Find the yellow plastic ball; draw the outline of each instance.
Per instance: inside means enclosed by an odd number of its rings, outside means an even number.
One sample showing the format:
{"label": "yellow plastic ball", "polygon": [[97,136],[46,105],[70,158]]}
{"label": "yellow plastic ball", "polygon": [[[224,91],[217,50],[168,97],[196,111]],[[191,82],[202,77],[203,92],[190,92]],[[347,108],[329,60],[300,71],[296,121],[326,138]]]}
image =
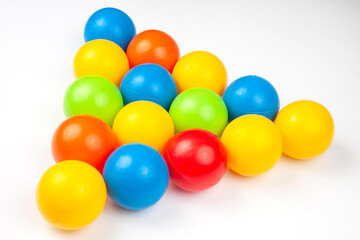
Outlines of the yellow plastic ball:
{"label": "yellow plastic ball", "polygon": [[87,225],[97,218],[102,211],[105,205],[107,192],[105,183],[100,173],[95,168],[88,164],[80,161],[70,160],[58,163],[50,168],[44,173],[39,182],[37,188],[36,197],[38,209],[46,221],[58,228],[65,230],[73,230],[81,228]]}
{"label": "yellow plastic ball", "polygon": [[281,134],[279,130],[274,123],[267,118],[259,115],[244,115],[233,120],[225,129],[221,138],[222,142],[223,142],[228,154],[228,164],[231,169],[237,173],[244,176],[254,176],[259,175],[268,171],[277,163],[281,156],[283,144]]}
{"label": "yellow plastic ball", "polygon": [[98,39],[97,40],[93,40],[86,43],[79,49],[74,59],[73,67],[74,71],[75,77],[78,78],[90,75],[94,75],[103,77],[108,79],[114,83],[115,85],[119,86],[123,77],[129,70],[129,63],[127,57],[125,53],[120,46],[108,40]]}
{"label": "yellow plastic ball", "polygon": [[211,90],[215,92],[221,96],[223,93],[226,86],[227,80],[227,73],[224,64],[214,55],[208,52],[202,51],[195,51],[181,57],[174,67],[172,74],[176,82],[179,93],[185,90],[192,88],[206,88]]}
{"label": "yellow plastic ball", "polygon": [[296,159],[309,159],[318,156],[326,151],[330,146],[334,136],[334,122],[328,110],[322,105],[313,101],[303,100],[294,102],[284,107],[277,115],[275,122],[282,134],[284,143],[284,153],[289,156]]}
{"label": "yellow plastic ball", "polygon": [[150,146],[162,153],[165,146],[169,139],[174,136],[174,125],[170,116],[166,110],[159,105],[155,103],[147,101],[137,101],[128,104],[120,110],[115,118],[113,125],[113,129],[121,145],[131,143],[142,143]]}

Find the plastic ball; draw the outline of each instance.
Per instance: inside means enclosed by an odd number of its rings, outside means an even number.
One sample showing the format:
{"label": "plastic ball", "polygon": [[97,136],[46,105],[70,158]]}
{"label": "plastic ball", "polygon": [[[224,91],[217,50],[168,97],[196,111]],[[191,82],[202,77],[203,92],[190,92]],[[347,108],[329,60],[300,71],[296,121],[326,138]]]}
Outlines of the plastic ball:
{"label": "plastic ball", "polygon": [[90,165],[80,161],[69,160],[58,163],[51,167],[44,173],[39,182],[37,187],[36,196],[37,205],[40,212],[46,221],[58,228],[65,230],[74,230],[79,229],[89,224],[99,216],[105,205],[107,193],[105,183],[100,173]]}
{"label": "plastic ball", "polygon": [[147,30],[135,36],[130,42],[126,52],[129,60],[130,66],[131,67],[146,63],[152,63],[159,64],[170,72],[171,72],[175,64],[178,60],[180,56],[180,52],[177,44],[173,38],[167,34],[161,31],[157,30]]}
{"label": "plastic ball", "polygon": [[76,78],[80,78],[85,76],[94,75],[103,77],[108,79],[114,83],[115,85],[119,86],[123,77],[129,69],[129,63],[126,55],[122,48],[113,42],[107,40],[99,39],[97,40],[93,40],[86,43],[79,49],[75,56],[73,65],[74,73]]}
{"label": "plastic ball", "polygon": [[97,39],[104,39],[112,41],[119,45],[125,52],[128,45],[131,40],[136,34],[136,30],[133,22],[129,16],[125,13],[118,9],[114,8],[108,7],[99,10],[92,14],[85,25],[84,36],[86,42]]}
{"label": "plastic ball", "polygon": [[165,161],[161,154],[154,149],[146,145],[137,143],[128,144],[121,147],[111,154],[105,165],[103,174],[110,198],[117,204],[122,207],[129,210],[140,210],[152,206],[161,199],[167,188],[169,180],[169,172]]}
{"label": "plastic ball", "polygon": [[174,136],[174,125],[170,116],[166,110],[159,105],[152,102],[144,101],[137,101],[129,104],[122,108],[116,116],[113,126],[113,129],[121,145],[131,143],[141,143],[146,144],[154,148],[158,151],[162,153],[165,146],[169,139]]}
{"label": "plastic ball", "polygon": [[119,145],[116,136],[108,125],[103,121],[98,118],[88,115],[79,115],[67,119],[61,123],[54,133],[52,141],[52,153],[56,162],[58,162],[70,159],[74,159],[86,162],[94,167],[101,173],[106,160],[109,156]]}
{"label": "plastic ball", "polygon": [[66,117],[70,117],[83,114],[91,115],[99,118],[106,122],[110,126],[111,126],[116,115],[123,106],[123,100],[119,88],[107,79],[96,76],[87,76],[77,80],[70,85],[66,91],[63,104]]}
{"label": "plastic ball", "polygon": [[284,153],[289,156],[296,159],[310,159],[320,155],[326,151],[331,145],[334,135],[334,122],[332,117],[328,110],[322,105],[313,101],[304,100],[300,101],[297,101],[290,104],[281,109],[275,121],[282,134],[284,143]]}
{"label": "plastic ball", "polygon": [[266,80],[260,77],[256,76],[247,76],[240,78],[233,82],[229,86],[225,91],[223,98],[228,110],[229,118],[229,122],[236,118],[243,115],[250,114],[256,114],[264,116],[268,118],[273,121],[278,113],[279,107],[279,98],[277,93],[274,87]]}
{"label": "plastic ball", "polygon": [[279,160],[282,154],[283,144],[281,134],[279,130],[273,122],[267,118],[260,115],[244,115],[233,120],[225,129],[221,138],[221,139],[225,146],[228,156],[228,166],[235,172],[244,176],[255,176],[266,172],[272,168]]}
{"label": "plastic ball", "polygon": [[193,88],[185,91],[178,95],[174,100],[170,108],[169,113],[175,125],[175,130],[177,133],[184,130],[195,128],[203,129],[209,131],[218,136],[220,136],[226,126],[228,119],[228,115],[226,106],[221,97],[214,92],[207,89],[199,88]]}
{"label": "plastic ball", "polygon": [[165,69],[159,65],[155,64],[142,64],[131,69],[125,76],[120,86],[120,90],[125,104],[136,101],[142,100],[151,101],[160,105],[167,110],[169,109],[170,105],[177,94],[177,90],[175,82],[173,78],[169,72]]}
{"label": "plastic ball", "polygon": [[221,96],[223,93],[227,83],[227,73],[224,64],[214,55],[208,52],[202,51],[196,51],[187,54],[180,58],[180,59],[176,64],[173,70],[172,74],[178,87],[178,91],[181,92],[191,88],[204,88],[209,89],[215,92]]}
{"label": "plastic ball", "polygon": [[205,190],[217,184],[225,174],[227,167],[227,157],[225,148],[219,138],[215,135],[207,131],[198,129],[194,129],[181,132],[174,136],[168,143],[165,150],[164,156],[169,168],[170,178],[175,185],[187,191],[195,192]]}

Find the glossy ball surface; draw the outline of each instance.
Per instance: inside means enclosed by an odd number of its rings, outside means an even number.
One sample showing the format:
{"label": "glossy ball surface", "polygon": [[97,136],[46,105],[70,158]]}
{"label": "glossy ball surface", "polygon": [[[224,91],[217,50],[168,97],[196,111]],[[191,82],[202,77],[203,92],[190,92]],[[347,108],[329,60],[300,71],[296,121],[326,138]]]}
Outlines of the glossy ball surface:
{"label": "glossy ball surface", "polygon": [[275,121],[282,134],[284,143],[284,153],[289,156],[296,159],[309,159],[320,155],[326,151],[331,145],[334,135],[335,128],[333,118],[327,109],[322,105],[313,101],[303,100],[294,102],[284,107],[279,113]]}
{"label": "glossy ball surface", "polygon": [[70,117],[83,114],[95,116],[101,119],[111,126],[116,115],[123,106],[123,100],[119,88],[107,79],[96,76],[87,76],[74,81],[67,89],[65,95],[63,104],[65,116]]}
{"label": "glossy ball surface", "polygon": [[205,88],[211,90],[215,92],[221,96],[223,93],[227,83],[227,73],[224,64],[214,55],[208,52],[202,51],[194,51],[183,56],[176,64],[173,70],[172,74],[174,78],[178,88],[179,93],[191,88]]}
{"label": "glossy ball surface", "polygon": [[244,115],[233,120],[225,129],[221,138],[222,142],[223,142],[228,154],[228,166],[235,172],[244,176],[255,176],[266,172],[272,168],[279,160],[282,154],[283,145],[281,133],[274,123],[267,118],[260,115]]}
{"label": "glossy ball surface", "polygon": [[130,42],[126,53],[128,57],[131,68],[141,64],[148,63],[154,63],[160,65],[166,69],[171,73],[175,64],[178,60],[180,56],[180,52],[177,44],[173,38],[164,32],[157,30],[147,30],[136,35]]}
{"label": "glossy ball surface", "polygon": [[194,129],[181,132],[175,135],[167,144],[164,154],[165,159],[168,165],[171,179],[175,185],[187,191],[196,192],[205,190],[217,184],[225,174],[227,167],[227,157],[225,148],[219,138],[215,135],[207,131],[198,129]]}
{"label": "glossy ball surface", "polygon": [[84,35],[85,42],[97,39],[104,39],[109,40],[117,44],[125,51],[126,51],[128,45],[131,40],[136,34],[136,30],[133,22],[127,14],[120,10],[115,8],[107,7],[99,10],[92,14],[88,20],[85,26]]}
{"label": "glossy ball surface", "polygon": [[86,43],[79,49],[75,56],[73,66],[74,74],[77,79],[82,77],[91,75],[100,76],[108,79],[116,85],[119,86],[123,77],[129,69],[129,63],[126,55],[122,48],[113,42],[108,40],[98,39],[97,40],[93,40]]}
{"label": "glossy ball surface", "polygon": [[132,102],[121,109],[114,120],[113,129],[121,145],[131,143],[141,143],[146,144],[154,148],[158,151],[162,153],[165,146],[169,139],[174,136],[174,125],[170,116],[166,110],[159,105],[152,102],[144,101],[138,101],[136,102]]}
{"label": "glossy ball surface", "polygon": [[154,149],[144,144],[132,143],[134,144],[128,144],[121,147],[111,154],[105,165],[103,174],[107,187],[109,195],[114,202],[125,209],[134,210],[140,210],[152,206],[161,199],[167,188],[169,179],[169,172],[165,161],[161,154]]}
{"label": "glossy ball surface", "polygon": [[119,145],[116,136],[108,125],[103,121],[98,118],[88,115],[79,115],[68,118],[59,125],[54,134],[52,140],[52,153],[56,162],[59,162],[70,159],[74,159],[88,163],[94,167],[102,174],[103,167],[108,157]]}
{"label": "glossy ball surface", "polygon": [[228,120],[228,115],[226,106],[221,97],[214,92],[207,89],[199,88],[192,88],[183,92],[176,97],[171,105],[169,112],[170,115],[173,120],[175,126],[175,130],[177,133],[184,130],[195,128],[203,129],[209,131],[218,136],[220,136],[226,125]]}
{"label": "glossy ball surface", "polygon": [[229,118],[229,122],[236,118],[248,114],[258,114],[266,117],[273,121],[278,113],[279,107],[279,98],[277,93],[274,87],[266,80],[260,77],[256,76],[246,76],[238,79],[231,83],[225,91],[223,98],[228,110]]}
{"label": "glossy ball surface", "polygon": [[46,221],[58,228],[65,230],[75,230],[86,226],[98,217],[102,211],[105,205],[107,192],[105,183],[100,173],[90,165],[80,161],[69,160],[58,163],[51,167],[44,173],[39,182],[37,187],[36,196],[37,205],[40,212]]}
{"label": "glossy ball surface", "polygon": [[128,72],[123,79],[120,88],[121,93],[125,104],[136,101],[143,100],[150,101],[161,105],[164,109],[168,110],[173,100],[177,94],[177,90],[175,82],[173,78],[169,72],[165,69],[159,65],[155,64],[143,64],[135,67]]}

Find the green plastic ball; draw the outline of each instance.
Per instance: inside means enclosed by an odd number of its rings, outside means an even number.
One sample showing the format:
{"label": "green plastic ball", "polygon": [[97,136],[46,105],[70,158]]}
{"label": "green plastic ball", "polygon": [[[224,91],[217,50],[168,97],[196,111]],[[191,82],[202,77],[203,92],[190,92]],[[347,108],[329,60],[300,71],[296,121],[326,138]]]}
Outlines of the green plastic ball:
{"label": "green plastic ball", "polygon": [[228,114],[226,106],[224,102],[220,96],[214,92],[210,90],[202,88],[191,88],[179,94],[174,100],[170,108],[169,113],[173,120],[175,127],[175,131],[178,132],[188,129],[198,128],[199,129],[203,129],[211,132],[218,136],[220,136],[227,124],[228,118]]}
{"label": "green plastic ball", "polygon": [[86,76],[78,79],[69,86],[65,94],[63,105],[65,116],[70,117],[83,114],[91,115],[101,119],[111,127],[114,119],[116,115],[123,106],[123,100],[119,88],[109,80],[105,78],[97,76]]}

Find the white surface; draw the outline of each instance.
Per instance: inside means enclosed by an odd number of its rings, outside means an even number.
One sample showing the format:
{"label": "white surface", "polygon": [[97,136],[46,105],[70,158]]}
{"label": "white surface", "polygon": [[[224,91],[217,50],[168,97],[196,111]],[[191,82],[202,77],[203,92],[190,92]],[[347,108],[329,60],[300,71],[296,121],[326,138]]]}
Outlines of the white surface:
{"label": "white surface", "polygon": [[[1,71],[0,100],[0,157],[2,170],[0,176],[0,213],[1,239],[223,239],[359,239],[360,189],[359,127],[360,83],[360,2],[355,0],[281,1],[194,1],[145,1],[105,1],[75,0],[52,1],[38,0],[0,1],[0,67]],[[278,90],[282,106],[299,99],[312,99],[324,104],[333,115],[336,126],[336,134],[332,147],[321,157],[307,161],[296,161],[282,158],[272,171],[257,178],[244,178],[228,172],[222,181],[210,190],[196,194],[182,192],[171,185],[159,203],[145,211],[133,212],[122,210],[109,201],[100,217],[88,227],[76,232],[66,232],[55,229],[45,222],[38,212],[35,203],[35,191],[38,180],[44,171],[53,164],[50,148],[52,133],[63,119],[62,100],[66,88],[74,79],[72,72],[72,60],[77,50],[83,43],[83,27],[90,14],[96,10],[106,6],[116,7],[128,13],[135,23],[138,32],[152,28],[168,32],[177,42],[183,55],[194,50],[208,50],[222,59],[227,68],[230,82],[243,75],[255,74],[270,80]]]}

